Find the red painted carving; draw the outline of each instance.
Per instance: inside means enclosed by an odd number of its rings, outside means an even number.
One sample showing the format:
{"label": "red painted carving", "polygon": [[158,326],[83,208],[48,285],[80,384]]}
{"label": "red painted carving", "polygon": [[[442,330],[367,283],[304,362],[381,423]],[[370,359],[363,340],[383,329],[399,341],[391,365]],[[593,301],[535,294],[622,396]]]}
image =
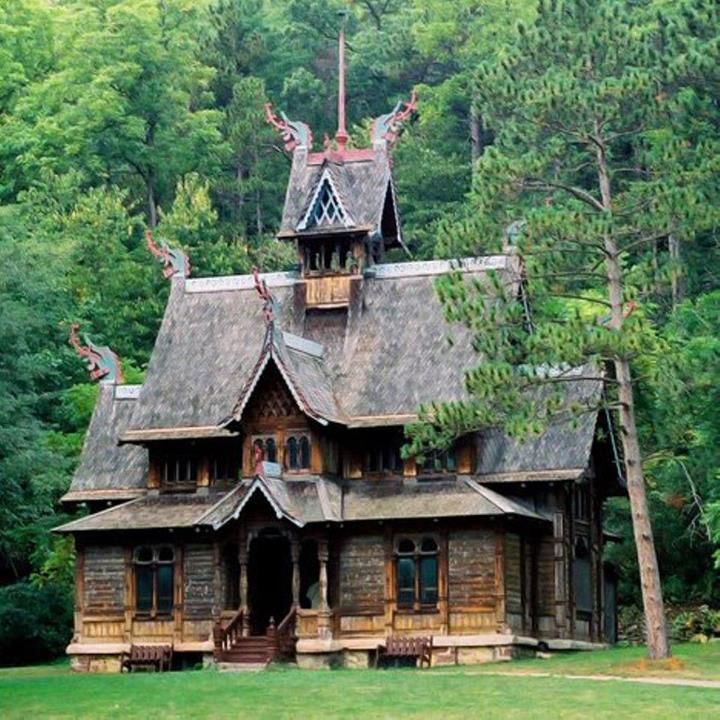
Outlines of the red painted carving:
{"label": "red painted carving", "polygon": [[254,445],[255,473],[255,474],[262,477],[263,475],[263,469],[264,451],[260,442],[256,442]]}
{"label": "red painted carving", "polygon": [[260,276],[260,268],[254,267],[252,271],[256,290],[260,298],[264,301],[263,310],[266,326],[272,326],[274,319],[274,299],[268,288],[266,283]]}
{"label": "red painted carving", "polygon": [[109,382],[120,384],[123,382],[122,372],[118,356],[107,346],[97,346],[85,338],[86,345],[82,345],[77,334],[80,325],[73,323],[70,328],[69,343],[75,349],[78,356],[87,360],[87,367],[89,371],[91,380]]}
{"label": "red painted carving", "polygon": [[151,254],[157,258],[163,265],[163,276],[168,279],[174,275],[178,274],[182,277],[189,277],[191,270],[189,260],[186,254],[179,250],[174,250],[170,248],[161,240],[158,246],[154,241],[152,230],[147,229],[145,233],[146,244]]}
{"label": "red painted carving", "polygon": [[312,146],[312,134],[309,126],[302,122],[289,120],[282,111],[279,116],[273,112],[271,103],[266,103],[265,108],[266,121],[271,125],[279,132],[284,143],[286,151],[293,152],[297,147],[302,146],[309,148]]}
{"label": "red painted carving", "polygon": [[[390,144],[394,143],[397,139],[402,123],[409,118],[412,113],[417,109],[417,94],[414,88],[409,101],[399,102],[391,113],[380,116],[374,120],[372,128],[372,138],[373,142],[385,141]],[[404,109],[400,108],[404,105]]]}

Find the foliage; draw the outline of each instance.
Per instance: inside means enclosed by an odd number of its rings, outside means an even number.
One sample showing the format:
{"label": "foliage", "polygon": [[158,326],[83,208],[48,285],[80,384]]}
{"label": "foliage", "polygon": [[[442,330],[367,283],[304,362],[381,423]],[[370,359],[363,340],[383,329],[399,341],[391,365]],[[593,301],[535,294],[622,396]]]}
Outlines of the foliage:
{"label": "foliage", "polygon": [[[638,422],[665,590],[672,601],[720,602],[712,552],[720,543],[719,347],[718,138],[718,8],[708,0],[609,2],[502,0],[419,0],[347,3],[340,0],[0,0],[0,585],[21,581],[19,593],[38,595],[69,583],[73,551],[66,541],[49,541],[48,530],[62,521],[58,506],[77,459],[96,393],[66,342],[70,321],[120,354],[128,381],[142,381],[169,289],[144,244],[145,227],[189,253],[195,276],[288,268],[296,262],[293,248],[271,237],[278,225],[290,163],[275,132],[262,120],[266,101],[312,126],[316,147],[335,126],[337,9],[348,10],[348,112],[353,144],[364,145],[371,120],[417,88],[420,108],[394,152],[404,239],[418,259],[497,250],[510,222],[526,221],[513,240],[526,267],[536,333],[525,343],[521,304],[498,283],[492,312],[478,314],[481,294],[450,277],[438,284],[451,320],[471,321],[483,359],[467,375],[478,402],[467,407],[441,408],[433,432],[418,431],[418,445],[445,444],[469,426],[503,419],[517,435],[539,430],[559,396],[547,391],[543,406],[523,404],[520,386],[539,380],[508,369],[603,359],[621,351],[633,359]],[[603,282],[590,268],[604,256],[598,245],[607,230],[620,240],[626,302],[636,308],[618,333],[601,322],[608,312]],[[611,222],[587,200],[597,196],[590,122],[601,107],[615,211]],[[627,602],[638,602],[635,560],[626,505],[611,502],[610,521],[626,538],[607,553],[621,566],[621,596]]]}
{"label": "foliage", "polygon": [[673,619],[672,628],[673,636],[679,641],[706,642],[710,638],[720,635],[720,611],[711,610],[706,604],[696,609],[681,612]]}
{"label": "foliage", "polygon": [[72,623],[71,596],[67,587],[51,583],[39,585],[24,581],[0,588],[0,665],[40,662],[58,656],[63,652],[70,638]]}

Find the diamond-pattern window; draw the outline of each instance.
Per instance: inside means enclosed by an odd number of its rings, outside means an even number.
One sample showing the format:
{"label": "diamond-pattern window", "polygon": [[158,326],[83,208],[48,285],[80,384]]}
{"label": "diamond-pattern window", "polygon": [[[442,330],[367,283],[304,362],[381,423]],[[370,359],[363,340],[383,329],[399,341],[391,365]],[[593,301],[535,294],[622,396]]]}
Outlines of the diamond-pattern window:
{"label": "diamond-pattern window", "polygon": [[324,180],[308,220],[307,226],[311,227],[315,226],[319,227],[335,225],[344,222],[344,215],[328,181]]}

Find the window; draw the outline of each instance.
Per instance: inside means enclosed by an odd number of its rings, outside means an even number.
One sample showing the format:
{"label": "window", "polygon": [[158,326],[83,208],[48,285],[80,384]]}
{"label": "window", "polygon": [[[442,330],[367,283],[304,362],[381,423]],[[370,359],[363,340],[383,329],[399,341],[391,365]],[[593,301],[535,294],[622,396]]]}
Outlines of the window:
{"label": "window", "polygon": [[328,181],[324,180],[317,198],[307,222],[307,227],[319,226],[318,227],[340,224],[344,222],[344,217],[339,204],[336,199]]}
{"label": "window", "polygon": [[152,616],[168,614],[172,611],[174,604],[174,551],[172,547],[167,546],[153,547],[148,545],[136,548],[133,559],[135,575],[135,604],[137,613]]}
{"label": "window", "polygon": [[197,482],[198,468],[198,461],[197,456],[179,453],[161,457],[159,461],[159,473],[162,486],[172,489],[181,489],[194,488]]}
{"label": "window", "polygon": [[225,482],[229,482],[238,480],[241,464],[241,456],[222,452],[210,459],[210,477],[211,483],[215,484]]}
{"label": "window", "polygon": [[420,468],[421,474],[454,473],[457,471],[457,463],[455,446],[444,450],[430,450],[425,453],[423,462]]}
{"label": "window", "polygon": [[402,473],[403,469],[403,462],[401,457],[399,444],[386,443],[378,447],[372,447],[366,450],[365,455],[365,471],[368,473],[378,473],[382,472],[391,473]]}
{"label": "window", "polygon": [[576,609],[581,612],[589,613],[592,612],[593,602],[592,572],[590,552],[588,539],[581,536],[576,538],[574,550],[574,561],[573,566],[575,599]]}
{"label": "window", "polygon": [[400,539],[396,548],[396,568],[397,604],[399,608],[419,610],[426,608],[433,608],[437,605],[438,595],[438,543],[431,537],[424,537],[420,540],[405,538]]}
{"label": "window", "polygon": [[576,520],[587,521],[590,515],[590,509],[589,494],[586,487],[577,487],[576,485],[573,499],[574,509],[574,516]]}
{"label": "window", "polygon": [[352,255],[350,241],[346,239],[319,240],[314,239],[305,244],[303,250],[303,265],[306,272],[322,274],[326,272],[339,273],[352,272],[357,262]]}
{"label": "window", "polygon": [[293,435],[288,437],[285,449],[285,464],[287,469],[293,471],[307,470],[310,466],[310,443],[309,438],[305,435]]}
{"label": "window", "polygon": [[255,438],[253,444],[255,448],[259,448],[262,453],[262,457],[263,461],[277,463],[277,445],[274,436],[266,436],[264,437],[259,437]]}

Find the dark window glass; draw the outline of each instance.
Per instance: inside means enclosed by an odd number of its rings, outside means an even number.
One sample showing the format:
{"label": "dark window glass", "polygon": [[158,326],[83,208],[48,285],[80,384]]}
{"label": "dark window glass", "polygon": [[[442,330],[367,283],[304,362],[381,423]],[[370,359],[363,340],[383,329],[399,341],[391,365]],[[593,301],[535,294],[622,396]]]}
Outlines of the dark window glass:
{"label": "dark window glass", "polygon": [[273,463],[277,462],[277,451],[276,444],[274,438],[267,438],[265,445],[265,460]]}
{"label": "dark window glass", "polygon": [[310,468],[310,444],[309,439],[305,436],[301,436],[299,443],[299,450],[300,468],[305,469]]}
{"label": "dark window glass", "polygon": [[415,550],[415,546],[414,542],[408,539],[401,539],[398,545],[398,553],[403,554],[413,554]]}
{"label": "dark window glass", "polygon": [[423,538],[421,545],[421,552],[426,553],[436,553],[438,549],[436,541],[432,538]]}
{"label": "dark window glass", "polygon": [[136,568],[136,597],[137,595],[136,607],[139,612],[151,612],[153,608],[153,575],[154,573],[152,565],[138,565]]}
{"label": "dark window glass", "polygon": [[157,567],[157,611],[160,613],[167,613],[171,611],[173,606],[173,564],[162,564]]}
{"label": "dark window glass", "polygon": [[290,437],[287,442],[287,464],[289,469],[296,470],[300,468],[298,450],[298,443],[296,437]]}
{"label": "dark window glass", "polygon": [[399,557],[397,561],[397,583],[398,607],[413,607],[415,596],[415,562],[413,558],[409,557]]}
{"label": "dark window glass", "polygon": [[438,596],[438,564],[436,555],[421,556],[420,561],[420,601],[423,605],[436,604]]}
{"label": "dark window glass", "polygon": [[147,546],[142,546],[136,550],[135,557],[137,562],[146,563],[152,562],[153,556],[153,551],[151,547]]}
{"label": "dark window glass", "polygon": [[170,547],[161,547],[158,551],[158,561],[163,562],[172,562],[174,559],[174,550]]}

